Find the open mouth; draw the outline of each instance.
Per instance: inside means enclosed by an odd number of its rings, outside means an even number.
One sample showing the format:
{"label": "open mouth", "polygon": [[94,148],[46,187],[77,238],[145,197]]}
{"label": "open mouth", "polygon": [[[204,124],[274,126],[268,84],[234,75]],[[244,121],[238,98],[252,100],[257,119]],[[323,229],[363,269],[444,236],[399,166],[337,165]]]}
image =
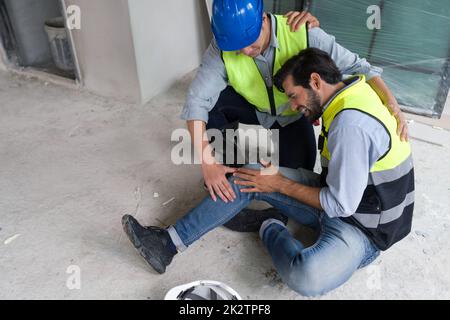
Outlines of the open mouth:
{"label": "open mouth", "polygon": [[309,116],[311,113],[311,112],[306,106],[302,105],[298,107],[297,110],[298,111],[299,111],[305,115],[305,116]]}
{"label": "open mouth", "polygon": [[292,107],[292,110],[295,111],[300,112],[306,116],[309,116],[311,114],[311,110],[305,106],[303,105],[298,106]]}

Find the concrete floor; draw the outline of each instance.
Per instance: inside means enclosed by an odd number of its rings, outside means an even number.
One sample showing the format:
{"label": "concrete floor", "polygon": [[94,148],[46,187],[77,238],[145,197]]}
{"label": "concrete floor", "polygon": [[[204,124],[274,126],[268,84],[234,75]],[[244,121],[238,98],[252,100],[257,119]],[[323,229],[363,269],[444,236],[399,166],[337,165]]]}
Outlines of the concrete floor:
{"label": "concrete floor", "polygon": [[[205,196],[199,168],[173,165],[170,160],[172,130],[185,125],[178,117],[191,76],[185,78],[168,92],[143,106],[128,105],[57,85],[0,72],[0,299],[161,299],[170,287],[200,279],[211,279],[225,282],[247,299],[304,299],[285,286],[276,275],[269,257],[256,234],[241,234],[218,228],[193,245],[189,250],[177,256],[164,275],[158,275],[146,265],[123,235],[120,220],[124,213],[135,214],[142,223],[165,226],[172,223]],[[430,130],[436,144],[412,139],[416,171],[416,205],[413,230],[408,237],[383,254],[371,267],[359,271],[344,285],[320,299],[450,299],[450,131],[437,129],[416,122],[410,126],[414,136],[427,140],[422,133]],[[81,288],[70,290],[66,283],[74,277],[70,266],[80,267]]]}

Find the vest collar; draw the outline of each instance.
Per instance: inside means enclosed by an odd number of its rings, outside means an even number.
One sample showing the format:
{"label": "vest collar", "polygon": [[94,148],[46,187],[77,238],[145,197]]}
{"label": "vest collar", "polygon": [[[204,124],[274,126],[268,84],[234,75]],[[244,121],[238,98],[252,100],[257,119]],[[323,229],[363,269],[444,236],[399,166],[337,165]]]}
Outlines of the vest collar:
{"label": "vest collar", "polygon": [[358,76],[353,76],[349,78],[344,80],[345,87],[344,87],[333,95],[328,101],[323,108],[323,117],[325,117],[327,112],[328,107],[336,100],[342,97],[344,92],[353,87],[359,85],[357,84],[365,83],[365,76],[363,75],[356,75]]}
{"label": "vest collar", "polygon": [[277,20],[275,16],[269,13],[267,13],[268,16],[271,20],[271,38],[269,46],[275,48],[279,48],[279,44],[277,38]]}

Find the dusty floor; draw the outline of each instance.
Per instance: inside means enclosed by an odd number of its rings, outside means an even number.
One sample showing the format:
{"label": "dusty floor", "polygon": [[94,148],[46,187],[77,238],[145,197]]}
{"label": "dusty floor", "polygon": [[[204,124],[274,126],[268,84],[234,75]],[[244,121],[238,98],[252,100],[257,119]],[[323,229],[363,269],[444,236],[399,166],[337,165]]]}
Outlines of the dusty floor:
{"label": "dusty floor", "polygon": [[[187,166],[174,166],[169,159],[173,143],[169,140],[172,130],[185,125],[178,117],[190,77],[186,78],[168,92],[143,106],[126,105],[83,92],[0,72],[0,299],[161,299],[170,287],[200,279],[210,279],[223,281],[238,291],[246,299],[304,299],[281,283],[264,248],[256,234],[241,234],[218,228],[193,245],[188,251],[177,256],[165,275],[158,275],[146,265],[123,235],[120,219],[124,213],[135,214],[144,224],[169,225],[205,196],[200,169]],[[371,267],[358,271],[346,284],[320,299],[450,299],[450,146],[450,131],[437,129],[416,122],[410,126],[414,136],[427,140],[429,130],[434,144],[412,139],[416,171],[416,206],[413,230],[408,237],[383,254]],[[81,288],[70,290],[77,281],[72,282],[79,266]]]}

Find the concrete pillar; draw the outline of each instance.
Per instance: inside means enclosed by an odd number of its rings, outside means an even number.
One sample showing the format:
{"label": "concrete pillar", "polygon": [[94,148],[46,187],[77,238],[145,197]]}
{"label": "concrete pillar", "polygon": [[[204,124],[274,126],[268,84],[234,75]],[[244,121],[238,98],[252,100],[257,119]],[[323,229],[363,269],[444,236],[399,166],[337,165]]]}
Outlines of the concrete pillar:
{"label": "concrete pillar", "polygon": [[89,90],[105,96],[109,96],[133,103],[145,103],[156,95],[166,90],[181,77],[199,66],[201,57],[211,38],[209,23],[205,0],[171,0],[159,1],[137,0],[65,0],[66,6],[77,5],[81,10],[81,30],[71,30],[78,60],[83,85]]}
{"label": "concrete pillar", "polygon": [[168,89],[177,80],[187,73],[198,67],[203,53],[209,43],[211,36],[208,14],[204,0],[167,0],[163,1],[129,0],[129,9],[141,94],[141,102],[146,102],[154,96]]}
{"label": "concrete pillar", "polygon": [[131,29],[130,18],[127,0],[65,0],[66,6],[75,5],[79,6],[81,10],[81,29],[72,29],[72,33],[76,52],[79,63],[83,87],[100,95],[116,98],[129,103],[141,103],[140,86],[136,66],[136,61]]}

